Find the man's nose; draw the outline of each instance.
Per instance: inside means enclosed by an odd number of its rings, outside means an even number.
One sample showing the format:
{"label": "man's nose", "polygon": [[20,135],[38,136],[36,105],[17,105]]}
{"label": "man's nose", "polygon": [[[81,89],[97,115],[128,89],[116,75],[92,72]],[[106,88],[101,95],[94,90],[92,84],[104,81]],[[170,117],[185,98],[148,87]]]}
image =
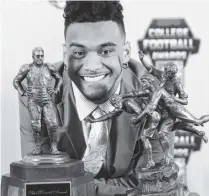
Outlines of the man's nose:
{"label": "man's nose", "polygon": [[86,56],[85,61],[83,67],[85,70],[94,71],[101,69],[103,65],[102,65],[100,57],[96,52],[91,52]]}

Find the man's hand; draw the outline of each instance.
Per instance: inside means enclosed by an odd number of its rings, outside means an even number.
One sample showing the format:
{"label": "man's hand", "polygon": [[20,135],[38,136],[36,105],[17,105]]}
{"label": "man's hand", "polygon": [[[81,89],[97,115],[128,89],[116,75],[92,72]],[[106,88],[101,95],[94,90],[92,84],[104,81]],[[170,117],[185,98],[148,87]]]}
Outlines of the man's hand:
{"label": "man's hand", "polygon": [[142,51],[140,49],[138,52],[140,60],[141,59],[145,58],[144,57],[144,55]]}

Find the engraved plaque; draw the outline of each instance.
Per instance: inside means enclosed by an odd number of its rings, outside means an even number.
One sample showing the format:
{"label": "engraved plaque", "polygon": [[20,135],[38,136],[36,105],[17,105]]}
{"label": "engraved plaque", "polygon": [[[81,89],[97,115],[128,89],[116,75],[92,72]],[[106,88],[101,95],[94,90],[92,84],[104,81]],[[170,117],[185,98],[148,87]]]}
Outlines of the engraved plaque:
{"label": "engraved plaque", "polygon": [[71,196],[71,183],[70,181],[68,182],[44,182],[26,183],[25,186],[25,196]]}

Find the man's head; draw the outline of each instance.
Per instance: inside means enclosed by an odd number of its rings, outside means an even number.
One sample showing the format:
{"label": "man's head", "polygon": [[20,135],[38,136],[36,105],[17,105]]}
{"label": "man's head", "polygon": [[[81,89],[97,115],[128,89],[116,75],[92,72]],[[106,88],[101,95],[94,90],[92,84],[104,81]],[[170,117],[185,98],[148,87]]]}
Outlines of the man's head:
{"label": "man's head", "polygon": [[121,80],[122,69],[122,65],[128,63],[130,56],[130,46],[125,39],[125,32],[123,20],[122,7],[118,1],[68,1],[66,5],[64,16],[65,20],[65,34],[64,57],[64,61],[68,71],[69,76],[86,98],[96,103],[101,103],[107,100],[116,90]]}
{"label": "man's head", "polygon": [[43,48],[39,47],[37,47],[33,49],[32,52],[33,63],[38,66],[41,66],[43,64],[44,58],[44,52]]}
{"label": "man's head", "polygon": [[169,79],[171,79],[176,76],[177,71],[178,73],[178,69],[177,65],[172,62],[168,62],[170,63],[166,63],[164,66],[164,69],[165,77]]}
{"label": "man's head", "polygon": [[122,108],[122,95],[114,94],[116,95],[112,95],[109,100],[110,100],[110,102],[115,108],[120,109]]}
{"label": "man's head", "polygon": [[141,80],[142,85],[142,89],[145,90],[152,90],[155,84],[155,78],[150,74],[145,74],[141,77],[140,81]]}

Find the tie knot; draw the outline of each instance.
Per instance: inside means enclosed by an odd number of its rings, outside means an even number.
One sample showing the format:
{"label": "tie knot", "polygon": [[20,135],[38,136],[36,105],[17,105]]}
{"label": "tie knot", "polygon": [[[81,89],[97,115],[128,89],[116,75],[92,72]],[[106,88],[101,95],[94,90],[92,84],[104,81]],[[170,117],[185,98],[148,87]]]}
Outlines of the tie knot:
{"label": "tie knot", "polygon": [[100,117],[104,114],[103,110],[99,107],[98,107],[92,112],[92,116],[95,118],[99,118]]}

